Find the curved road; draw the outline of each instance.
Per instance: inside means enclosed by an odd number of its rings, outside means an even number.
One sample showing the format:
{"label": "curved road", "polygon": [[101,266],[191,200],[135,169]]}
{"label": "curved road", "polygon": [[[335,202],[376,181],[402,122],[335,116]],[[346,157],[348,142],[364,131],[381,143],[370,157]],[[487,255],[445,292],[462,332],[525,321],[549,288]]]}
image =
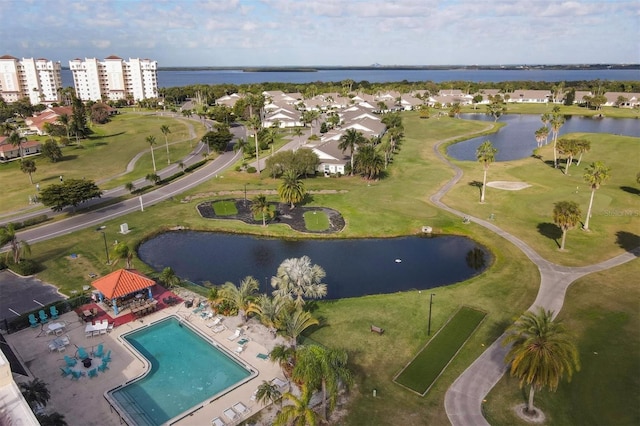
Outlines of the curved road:
{"label": "curved road", "polygon": [[[640,256],[640,247],[598,264],[581,267],[568,267],[555,264],[544,259],[523,241],[501,229],[491,222],[474,217],[449,207],[440,200],[459,180],[463,174],[461,169],[452,163],[439,152],[439,147],[449,140],[442,140],[433,147],[437,157],[455,170],[455,176],[437,192],[429,198],[436,206],[458,216],[467,218],[501,236],[515,245],[538,267],[542,279],[536,299],[528,310],[534,310],[540,307],[554,312],[554,317],[562,308],[566,291],[570,284],[584,275],[618,266]],[[445,410],[450,421],[454,426],[489,425],[482,413],[482,401],[507,370],[504,359],[510,347],[502,345],[505,334],[503,334],[455,380],[445,394]]]}

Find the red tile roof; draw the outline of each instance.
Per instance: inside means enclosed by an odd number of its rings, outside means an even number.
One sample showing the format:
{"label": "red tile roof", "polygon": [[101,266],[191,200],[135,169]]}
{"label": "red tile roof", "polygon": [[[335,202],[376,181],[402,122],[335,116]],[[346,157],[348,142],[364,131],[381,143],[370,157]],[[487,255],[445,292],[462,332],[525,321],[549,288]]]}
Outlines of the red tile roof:
{"label": "red tile roof", "polygon": [[147,277],[135,270],[120,269],[111,273],[92,282],[92,286],[98,290],[106,297],[110,299],[117,297],[121,297],[147,288],[151,286],[155,285],[155,281]]}

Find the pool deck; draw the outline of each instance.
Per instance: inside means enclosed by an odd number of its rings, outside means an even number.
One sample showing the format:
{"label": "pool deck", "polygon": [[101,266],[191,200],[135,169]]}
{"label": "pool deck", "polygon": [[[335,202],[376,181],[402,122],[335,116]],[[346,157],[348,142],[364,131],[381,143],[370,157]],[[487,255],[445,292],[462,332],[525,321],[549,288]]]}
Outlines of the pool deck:
{"label": "pool deck", "polygon": [[[172,424],[179,425],[210,425],[214,417],[221,417],[227,425],[236,424],[264,408],[263,405],[251,400],[252,393],[265,380],[270,381],[277,377],[284,377],[278,364],[257,357],[259,353],[268,354],[275,345],[285,342],[282,337],[272,338],[264,326],[252,320],[242,325],[238,317],[224,317],[221,323],[227,328],[216,334],[207,324],[212,320],[205,320],[181,304],[148,315],[141,319],[117,327],[110,333],[90,338],[85,337],[85,323],[73,312],[67,313],[50,322],[66,322],[66,330],[64,334],[68,336],[71,342],[64,352],[49,351],[49,342],[58,336],[45,334],[40,328],[29,328],[13,334],[5,335],[7,341],[32,377],[15,376],[17,382],[39,378],[47,383],[51,398],[47,406],[47,412],[57,411],[65,416],[65,420],[70,426],[77,425],[115,426],[122,424],[118,414],[112,410],[104,396],[106,392],[143,374],[147,367],[143,361],[122,343],[121,335],[171,315],[177,315],[223,347],[237,359],[259,373],[253,379],[204,406],[190,415]],[[111,349],[111,362],[108,370],[94,378],[82,377],[78,380],[62,377],[60,368],[65,366],[64,355],[75,356],[78,347],[84,347],[89,353],[102,342],[105,353]],[[224,416],[223,411],[240,402],[250,409],[250,413],[232,422]],[[250,338],[243,352],[236,354],[237,340],[230,341],[226,338],[235,331],[238,326],[242,328],[244,337]],[[89,372],[79,363],[74,369]],[[94,360],[92,368],[100,364],[99,358]]]}

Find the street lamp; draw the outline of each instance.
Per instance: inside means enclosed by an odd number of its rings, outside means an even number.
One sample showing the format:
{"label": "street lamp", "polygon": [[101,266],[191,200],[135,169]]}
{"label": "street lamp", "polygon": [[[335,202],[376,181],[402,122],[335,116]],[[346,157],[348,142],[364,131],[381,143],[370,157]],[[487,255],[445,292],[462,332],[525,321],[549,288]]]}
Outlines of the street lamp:
{"label": "street lamp", "polygon": [[107,242],[106,235],[106,234],[104,231],[105,226],[102,226],[96,230],[102,233],[103,237],[105,252],[107,261],[106,264],[109,265],[111,264],[110,259]]}
{"label": "street lamp", "polygon": [[428,323],[428,335],[430,335],[431,325],[431,319],[432,305],[434,293],[431,293],[430,296],[429,314]]}

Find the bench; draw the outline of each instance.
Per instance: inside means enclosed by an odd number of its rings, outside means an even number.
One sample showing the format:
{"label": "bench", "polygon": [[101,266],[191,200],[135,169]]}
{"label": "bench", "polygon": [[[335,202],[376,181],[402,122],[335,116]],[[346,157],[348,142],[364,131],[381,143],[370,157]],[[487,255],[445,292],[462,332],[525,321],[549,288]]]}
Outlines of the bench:
{"label": "bench", "polygon": [[380,327],[374,326],[376,325],[371,325],[370,327],[370,331],[373,332],[378,333],[380,335],[384,333],[384,329]]}

